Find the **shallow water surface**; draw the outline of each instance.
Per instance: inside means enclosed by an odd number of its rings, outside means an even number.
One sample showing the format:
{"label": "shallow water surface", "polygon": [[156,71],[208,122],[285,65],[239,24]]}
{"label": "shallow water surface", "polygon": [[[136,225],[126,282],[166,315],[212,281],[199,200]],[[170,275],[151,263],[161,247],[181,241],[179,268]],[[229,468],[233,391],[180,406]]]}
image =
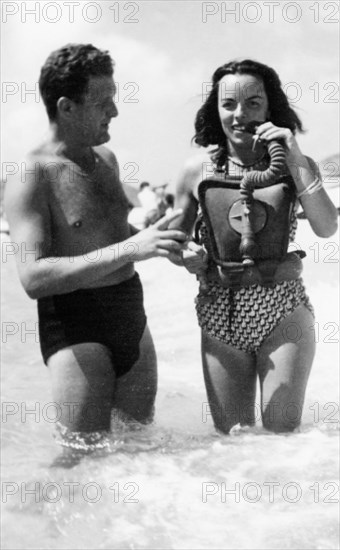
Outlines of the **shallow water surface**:
{"label": "shallow water surface", "polygon": [[[155,422],[151,426],[126,425],[114,420],[112,430],[102,448],[74,460],[72,468],[56,464],[63,450],[55,442],[55,418],[50,407],[51,399],[48,372],[41,359],[35,324],[37,320],[35,304],[26,297],[18,282],[13,257],[4,255],[2,261],[3,302],[2,435],[2,547],[10,549],[93,549],[208,549],[338,549],[338,455],[339,433],[338,402],[338,332],[337,285],[338,263],[326,262],[325,242],[316,238],[303,226],[298,236],[305,249],[311,248],[305,264],[305,282],[316,311],[317,353],[309,383],[301,428],[295,433],[287,435],[271,434],[262,429],[260,418],[253,429],[235,429],[229,437],[216,434],[208,413],[199,353],[200,338],[193,307],[196,285],[194,277],[163,260],[154,260],[137,265],[144,285],[146,308],[159,359],[159,390],[157,398]],[[319,261],[315,261],[315,243],[319,243]]]}

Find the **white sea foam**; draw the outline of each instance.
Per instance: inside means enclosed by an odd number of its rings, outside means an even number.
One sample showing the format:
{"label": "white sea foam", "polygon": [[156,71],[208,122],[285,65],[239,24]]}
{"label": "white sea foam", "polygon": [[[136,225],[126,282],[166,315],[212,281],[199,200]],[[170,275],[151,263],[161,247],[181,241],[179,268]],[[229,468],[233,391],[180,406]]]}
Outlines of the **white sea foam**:
{"label": "white sea foam", "polygon": [[[193,307],[196,285],[195,278],[163,260],[155,260],[137,265],[144,284],[146,307],[159,358],[159,391],[156,404],[156,418],[153,425],[145,427],[115,423],[106,448],[82,456],[80,461],[74,460],[72,468],[50,467],[62,450],[53,441],[54,425],[28,414],[24,423],[19,413],[8,415],[3,426],[4,444],[3,505],[6,522],[3,533],[4,548],[20,548],[185,549],[189,548],[248,549],[334,549],[338,547],[337,520],[337,486],[339,429],[338,410],[338,346],[327,323],[338,323],[335,282],[338,265],[311,261],[317,241],[322,252],[324,242],[312,237],[305,225],[299,236],[306,250],[312,245],[306,264],[306,286],[316,309],[319,332],[317,354],[308,386],[301,428],[289,436],[271,434],[262,428],[260,418],[254,428],[235,428],[229,437],[215,433],[210,417],[202,419],[202,404],[207,402],[200,362],[200,338]],[[7,402],[23,403],[32,410],[37,402],[42,407],[51,400],[48,373],[40,358],[38,345],[33,336],[24,343],[17,334],[7,338],[3,360],[4,394]],[[8,291],[4,297],[4,320],[32,323],[36,321],[35,304],[27,299],[19,285],[12,257],[2,268]]]}

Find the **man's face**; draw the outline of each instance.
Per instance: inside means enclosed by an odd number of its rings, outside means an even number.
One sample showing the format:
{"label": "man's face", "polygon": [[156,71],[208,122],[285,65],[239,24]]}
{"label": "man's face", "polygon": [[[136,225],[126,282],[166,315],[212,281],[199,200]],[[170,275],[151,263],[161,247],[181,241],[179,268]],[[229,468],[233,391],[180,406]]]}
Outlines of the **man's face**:
{"label": "man's face", "polygon": [[74,124],[77,131],[77,136],[82,145],[91,146],[100,145],[110,140],[109,129],[109,124],[112,118],[118,116],[118,111],[114,102],[114,98],[116,91],[116,87],[112,77],[106,76],[98,76],[94,77],[90,77],[87,90],[81,103],[74,103]]}

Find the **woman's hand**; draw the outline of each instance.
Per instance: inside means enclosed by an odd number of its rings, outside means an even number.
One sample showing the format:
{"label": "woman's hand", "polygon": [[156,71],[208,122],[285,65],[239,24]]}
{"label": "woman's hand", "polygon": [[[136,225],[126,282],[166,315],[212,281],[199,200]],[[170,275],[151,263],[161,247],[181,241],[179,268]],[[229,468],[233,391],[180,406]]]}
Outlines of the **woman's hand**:
{"label": "woman's hand", "polygon": [[266,122],[257,127],[256,134],[262,142],[266,142],[276,140],[283,142],[287,152],[287,155],[298,156],[302,155],[294,135],[290,129],[276,126],[271,122]]}
{"label": "woman's hand", "polygon": [[[278,127],[270,122],[266,122],[258,127],[256,133],[261,141],[266,142],[273,140],[279,140],[283,142],[286,150],[286,160],[287,166],[294,180],[296,187],[296,191],[304,210],[306,216],[314,232],[320,237],[327,238],[334,234],[337,229],[337,211],[324,189],[318,187],[317,182],[322,179],[317,166],[312,160],[305,157],[301,151],[293,134],[290,129]],[[310,194],[307,190],[314,186],[314,192]]]}
{"label": "woman's hand", "polygon": [[181,252],[183,264],[190,273],[195,274],[200,274],[205,271],[207,264],[208,256],[204,248],[191,240],[187,245]]}
{"label": "woman's hand", "polygon": [[140,261],[159,256],[171,259],[179,254],[185,245],[187,236],[183,231],[175,229],[168,229],[169,224],[178,217],[182,215],[183,211],[179,209],[172,213],[164,216],[154,224],[139,232],[124,242],[124,251],[128,251],[132,261]]}

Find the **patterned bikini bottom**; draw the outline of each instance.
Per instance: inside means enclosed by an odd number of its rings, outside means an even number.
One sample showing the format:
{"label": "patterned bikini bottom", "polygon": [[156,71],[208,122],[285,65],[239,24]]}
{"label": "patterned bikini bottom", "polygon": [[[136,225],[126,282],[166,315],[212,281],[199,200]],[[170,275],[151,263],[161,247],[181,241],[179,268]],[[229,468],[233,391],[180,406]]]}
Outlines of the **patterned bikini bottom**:
{"label": "patterned bikini bottom", "polygon": [[196,299],[196,308],[199,325],[203,331],[220,341],[251,354],[256,354],[264,341],[281,321],[291,313],[302,303],[314,315],[313,308],[306,293],[301,278],[290,281],[284,281],[276,284],[272,287],[257,285],[235,289],[222,287],[217,282],[209,282],[207,289],[201,289]]}

